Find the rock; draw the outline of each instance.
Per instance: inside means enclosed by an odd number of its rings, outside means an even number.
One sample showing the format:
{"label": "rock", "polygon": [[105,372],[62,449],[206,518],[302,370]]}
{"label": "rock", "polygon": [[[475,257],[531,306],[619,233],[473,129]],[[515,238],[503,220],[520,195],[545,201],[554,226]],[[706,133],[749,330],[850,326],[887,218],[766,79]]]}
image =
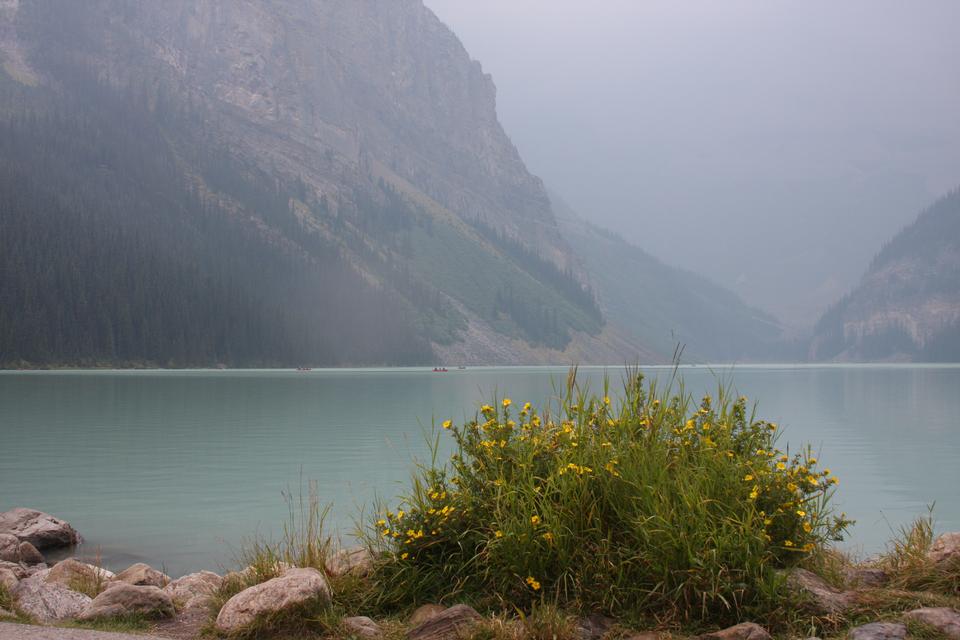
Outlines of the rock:
{"label": "rock", "polygon": [[702,640],[771,640],[771,636],[764,628],[757,624],[750,622],[746,622],[717,631],[697,636]]}
{"label": "rock", "polygon": [[0,533],[12,534],[22,541],[30,542],[34,547],[40,550],[64,547],[76,545],[80,540],[79,535],[69,524],[50,515],[39,511],[23,508],[17,508],[0,514]]}
{"label": "rock", "polygon": [[0,561],[19,563],[20,557],[19,546],[20,542],[19,538],[14,535],[5,533],[0,533]]}
{"label": "rock", "polygon": [[360,576],[369,574],[373,566],[373,556],[367,548],[363,547],[353,547],[355,548],[344,549],[337,552],[328,559],[325,566],[328,574],[335,577],[350,574]]}
{"label": "rock", "polygon": [[368,638],[377,638],[382,635],[382,631],[379,625],[369,617],[361,616],[343,618],[341,622],[344,629],[351,635]]}
{"label": "rock", "polygon": [[201,607],[206,605],[212,595],[221,588],[225,579],[215,573],[208,571],[201,571],[196,573],[192,573],[172,581],[163,588],[164,592],[168,593],[176,603],[183,603],[185,608]]}
{"label": "rock", "polygon": [[597,614],[593,614],[577,621],[577,630],[579,637],[585,640],[596,640],[604,636],[617,622],[613,619]]}
{"label": "rock", "polygon": [[123,571],[116,575],[116,580],[129,584],[139,586],[153,586],[161,589],[167,585],[171,581],[170,577],[144,563],[136,563]]}
{"label": "rock", "polygon": [[68,588],[74,589],[82,585],[91,589],[104,587],[116,577],[112,572],[77,560],[73,558],[67,558],[54,565],[46,575],[45,582],[53,584],[59,584]]}
{"label": "rock", "polygon": [[853,592],[842,592],[832,587],[817,575],[807,570],[799,568],[793,568],[787,575],[787,585],[795,591],[807,597],[815,608],[822,613],[830,614],[841,612],[849,607],[852,603],[854,596]]}
{"label": "rock", "polygon": [[648,631],[644,632],[635,633],[626,637],[625,640],[659,640],[660,636],[660,633],[653,631]]}
{"label": "rock", "polygon": [[19,579],[27,578],[30,574],[30,570],[21,564],[7,561],[0,561],[0,569],[5,569],[10,571]]}
{"label": "rock", "polygon": [[410,617],[407,624],[411,627],[415,627],[432,618],[446,610],[446,607],[436,604],[424,604],[416,609]]}
{"label": "rock", "polygon": [[459,637],[462,631],[480,621],[481,617],[474,609],[466,605],[461,604],[453,606],[430,618],[408,631],[406,635],[409,640],[454,640]]}
{"label": "rock", "polygon": [[884,586],[889,580],[889,576],[883,569],[860,567],[852,567],[844,570],[844,577],[848,585],[855,587],[879,588]]}
{"label": "rock", "polygon": [[10,569],[0,567],[0,586],[3,586],[8,592],[12,592],[18,584],[20,580],[20,577]]}
{"label": "rock", "polygon": [[921,608],[905,613],[903,617],[917,621],[935,628],[945,636],[954,640],[960,640],[960,611],[948,608]]}
{"label": "rock", "polygon": [[109,618],[134,614],[150,617],[171,617],[175,615],[175,609],[171,597],[156,586],[144,585],[133,585],[123,582],[115,582],[107,589],[95,597],[79,616],[78,620],[84,621],[102,618]]}
{"label": "rock", "polygon": [[45,558],[34,545],[27,541],[24,541],[19,544],[19,550],[21,562],[31,565],[41,564],[45,562]]}
{"label": "rock", "polygon": [[283,575],[244,590],[230,598],[220,611],[216,620],[216,627],[219,631],[230,633],[250,624],[258,617],[305,604],[313,600],[318,600],[326,604],[330,602],[332,593],[326,579],[322,573],[312,568],[288,569]]}
{"label": "rock", "polygon": [[45,582],[45,572],[41,572],[21,581],[13,591],[13,596],[19,610],[41,622],[54,622],[72,619],[81,614],[92,601],[90,597],[72,590],[60,584]]}
{"label": "rock", "polygon": [[907,632],[906,626],[900,623],[883,623],[877,622],[864,625],[851,629],[848,634],[849,640],[904,640]]}
{"label": "rock", "polygon": [[928,552],[927,556],[934,564],[946,564],[960,559],[960,532],[944,533],[936,539]]}

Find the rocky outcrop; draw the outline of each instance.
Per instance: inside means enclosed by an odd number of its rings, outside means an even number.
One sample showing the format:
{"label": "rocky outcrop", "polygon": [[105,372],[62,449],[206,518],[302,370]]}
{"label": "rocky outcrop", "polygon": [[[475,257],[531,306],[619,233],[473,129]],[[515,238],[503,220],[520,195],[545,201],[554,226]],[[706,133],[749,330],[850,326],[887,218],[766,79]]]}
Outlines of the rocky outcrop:
{"label": "rocky outcrop", "polygon": [[844,592],[834,588],[816,574],[801,568],[793,568],[787,574],[787,586],[806,599],[812,607],[820,613],[831,614],[842,612],[852,604],[854,596],[853,592]]}
{"label": "rocky outcrop", "polygon": [[731,627],[699,636],[699,640],[771,640],[771,637],[767,630],[757,624],[750,622],[746,622]]}
{"label": "rocky outcrop", "polygon": [[72,590],[58,583],[49,583],[45,581],[46,575],[45,571],[20,581],[12,594],[17,607],[22,612],[40,622],[55,622],[77,618],[92,601],[90,597]]}
{"label": "rocky outcrop", "polygon": [[407,640],[455,640],[468,628],[481,621],[481,616],[472,608],[466,605],[455,605],[432,617],[407,632]]}
{"label": "rocky outcrop", "polygon": [[161,589],[167,585],[171,581],[170,577],[144,563],[136,563],[115,576],[115,579],[128,584],[140,586],[153,586]]}
{"label": "rocky outcrop", "polygon": [[19,548],[20,542],[19,538],[14,535],[0,533],[0,561],[20,563],[20,553]]}
{"label": "rocky outcrop", "polygon": [[379,638],[382,634],[382,630],[378,624],[369,617],[362,616],[346,617],[340,622],[343,628],[351,637],[374,638]]}
{"label": "rocky outcrop", "polygon": [[949,608],[944,608],[924,608],[913,610],[904,614],[904,618],[916,621],[933,628],[951,640],[960,640],[960,611]]}
{"label": "rocky outcrop", "polygon": [[372,570],[373,564],[373,557],[369,550],[364,547],[353,547],[355,548],[343,549],[335,553],[326,561],[325,566],[327,573],[332,576],[337,577],[348,574],[360,576],[366,575]]}
{"label": "rocky outcrop", "polygon": [[907,629],[905,625],[900,623],[887,623],[877,622],[855,627],[849,631],[848,636],[849,640],[904,640],[907,633]]}
{"label": "rocky outcrop", "polygon": [[957,562],[960,566],[960,532],[951,532],[940,535],[932,544],[927,556],[930,561],[937,565],[945,565]]}
{"label": "rocky outcrop", "polygon": [[104,586],[116,577],[112,572],[77,560],[73,558],[67,558],[54,565],[46,575],[45,582],[52,584],[58,584],[76,590],[81,584],[91,588]]}
{"label": "rocky outcrop", "polygon": [[332,594],[326,579],[321,572],[311,568],[289,569],[281,576],[251,587],[237,594],[228,600],[221,609],[216,620],[216,627],[220,632],[229,633],[236,632],[263,616],[316,602],[323,604],[329,604]]}
{"label": "rocky outcrop", "polygon": [[37,550],[60,548],[76,545],[80,540],[78,533],[67,523],[43,512],[25,508],[16,508],[0,514],[0,534],[9,534],[15,536],[21,541],[30,542]]}
{"label": "rocky outcrop", "polygon": [[45,558],[36,547],[29,542],[24,541],[19,544],[20,561],[25,564],[32,565],[40,564],[45,562]]}
{"label": "rocky outcrop", "polygon": [[189,609],[206,606],[210,598],[223,584],[224,578],[215,573],[208,571],[201,571],[184,576],[170,582],[163,589],[174,601],[185,609]]}
{"label": "rocky outcrop", "polygon": [[411,615],[408,621],[408,625],[411,627],[415,627],[438,615],[446,610],[446,607],[436,604],[424,604],[417,608]]}
{"label": "rocky outcrop", "polygon": [[175,613],[174,605],[170,596],[157,587],[133,585],[122,582],[115,582],[108,589],[97,595],[79,615],[77,620],[91,620],[103,618],[110,618],[131,615],[139,615],[147,617],[172,617]]}
{"label": "rocky outcrop", "polygon": [[599,614],[594,614],[578,619],[575,630],[581,640],[598,640],[607,634],[616,624],[616,620]]}

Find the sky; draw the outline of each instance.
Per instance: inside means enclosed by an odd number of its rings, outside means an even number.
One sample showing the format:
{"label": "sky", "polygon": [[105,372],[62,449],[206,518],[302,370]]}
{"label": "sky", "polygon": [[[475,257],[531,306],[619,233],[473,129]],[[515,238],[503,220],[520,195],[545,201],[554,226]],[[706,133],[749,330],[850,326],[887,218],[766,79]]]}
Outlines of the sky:
{"label": "sky", "polygon": [[424,0],[457,35],[498,86],[498,116],[531,170],[584,217],[614,230],[669,263],[704,273],[799,330],[810,326],[827,306],[855,285],[880,247],[937,197],[960,183],[960,1],[890,2],[883,0],[806,1],[647,2],[639,0]]}

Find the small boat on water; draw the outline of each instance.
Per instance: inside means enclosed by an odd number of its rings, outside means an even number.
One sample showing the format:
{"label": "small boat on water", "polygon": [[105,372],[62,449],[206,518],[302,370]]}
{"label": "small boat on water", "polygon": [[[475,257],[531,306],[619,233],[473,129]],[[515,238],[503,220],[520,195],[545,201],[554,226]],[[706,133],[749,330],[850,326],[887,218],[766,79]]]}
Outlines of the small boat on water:
{"label": "small boat on water", "polygon": [[308,367],[297,367],[296,371],[301,372],[308,372],[312,371],[312,368]]}
{"label": "small boat on water", "polygon": [[433,372],[448,372],[448,369],[445,367],[434,367],[433,370]]}

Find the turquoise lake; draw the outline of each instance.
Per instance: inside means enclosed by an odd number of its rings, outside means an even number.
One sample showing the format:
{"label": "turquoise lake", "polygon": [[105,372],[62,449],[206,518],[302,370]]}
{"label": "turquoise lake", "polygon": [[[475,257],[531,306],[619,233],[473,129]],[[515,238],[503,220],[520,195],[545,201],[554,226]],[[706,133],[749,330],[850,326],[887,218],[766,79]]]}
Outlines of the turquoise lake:
{"label": "turquoise lake", "polygon": [[[426,455],[425,435],[434,419],[462,420],[495,393],[542,406],[566,378],[566,367],[473,368],[440,373],[419,369],[380,369],[293,371],[124,371],[0,372],[0,510],[27,505],[68,520],[85,538],[84,554],[100,553],[107,568],[118,569],[142,560],[175,576],[195,570],[228,568],[245,538],[277,535],[288,514],[282,492],[316,481],[322,501],[334,503],[329,524],[347,538],[361,507],[375,495],[390,499],[399,493],[415,458]],[[836,507],[858,521],[845,545],[863,556],[880,551],[898,527],[927,512],[933,502],[938,531],[960,529],[960,366],[892,365],[808,366],[684,366],[679,370],[688,391],[698,397],[723,382],[759,403],[758,415],[783,426],[781,446],[809,443],[840,479]],[[579,381],[597,389],[607,375],[615,392],[620,385],[622,368],[587,368],[580,368]],[[647,376],[670,379],[672,368],[646,368]]]}

